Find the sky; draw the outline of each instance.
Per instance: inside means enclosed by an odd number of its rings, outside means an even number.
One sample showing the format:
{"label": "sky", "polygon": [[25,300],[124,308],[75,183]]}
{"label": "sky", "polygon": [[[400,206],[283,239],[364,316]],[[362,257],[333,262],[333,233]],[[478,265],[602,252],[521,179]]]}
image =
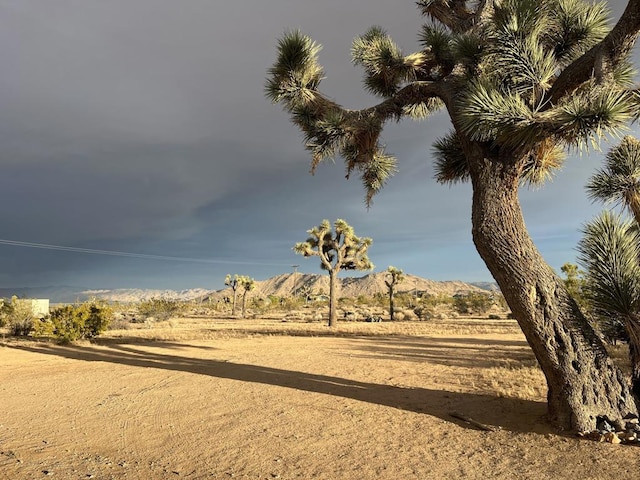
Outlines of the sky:
{"label": "sky", "polygon": [[[267,71],[275,59],[277,39],[287,30],[300,29],[324,46],[319,58],[326,75],[320,90],[347,108],[364,108],[378,101],[362,90],[362,72],[351,64],[349,51],[353,38],[374,25],[382,25],[406,54],[418,49],[417,34],[423,21],[413,1],[367,0],[181,0],[0,0],[0,243],[0,287],[54,286],[67,285],[89,288],[220,289],[227,273],[248,275],[258,280],[293,271],[320,274],[318,259],[296,256],[291,247],[307,237],[306,231],[324,219],[344,218],[355,228],[356,234],[374,239],[368,255],[379,272],[391,265],[432,280],[492,281],[471,240],[471,189],[469,185],[443,186],[433,181],[433,142],[451,129],[448,118],[442,112],[422,122],[404,121],[386,126],[382,140],[399,161],[399,170],[367,210],[359,179],[346,180],[342,159],[320,165],[313,176],[309,174],[310,158],[299,133],[280,106],[272,104],[263,94]],[[524,190],[520,198],[529,232],[548,263],[557,270],[566,262],[575,262],[581,227],[603,208],[588,201],[583,186],[602,162],[602,153],[571,157],[553,182],[535,191]],[[610,1],[614,19],[622,13],[625,1]]]}

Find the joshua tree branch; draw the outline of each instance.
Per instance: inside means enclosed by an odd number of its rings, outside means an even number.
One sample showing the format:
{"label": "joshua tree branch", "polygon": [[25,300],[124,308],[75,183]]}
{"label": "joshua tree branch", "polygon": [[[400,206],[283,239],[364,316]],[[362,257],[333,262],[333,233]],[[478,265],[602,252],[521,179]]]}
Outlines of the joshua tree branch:
{"label": "joshua tree branch", "polygon": [[554,103],[573,91],[593,76],[601,80],[607,76],[611,69],[626,57],[633,47],[640,32],[640,0],[629,0],[626,9],[615,26],[603,40],[583,55],[577,59],[562,72],[549,92],[548,98]]}

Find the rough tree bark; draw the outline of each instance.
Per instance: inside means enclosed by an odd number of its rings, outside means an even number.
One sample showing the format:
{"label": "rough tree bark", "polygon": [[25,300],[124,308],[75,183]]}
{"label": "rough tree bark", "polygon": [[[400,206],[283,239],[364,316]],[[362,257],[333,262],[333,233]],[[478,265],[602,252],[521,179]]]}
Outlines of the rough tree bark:
{"label": "rough tree bark", "polygon": [[608,356],[603,343],[588,323],[575,302],[568,293],[562,281],[545,262],[533,243],[525,226],[518,197],[520,163],[512,159],[492,158],[477,144],[473,152],[468,152],[473,186],[472,225],[473,240],[480,255],[500,287],[546,377],[548,389],[548,414],[550,422],[562,429],[576,431],[589,431],[595,429],[596,417],[605,416],[616,423],[629,413],[637,413],[636,405],[627,385],[627,381]]}
{"label": "rough tree bark", "polygon": [[630,318],[627,318],[625,322],[625,328],[632,341],[629,344],[629,349],[632,372],[631,380],[632,384],[632,391],[636,398],[637,402],[640,402],[640,319],[637,315]]}
{"label": "rough tree bark", "polygon": [[394,286],[387,283],[388,290],[389,294],[389,310],[390,320],[393,321],[394,319],[394,309],[395,311],[394,302]]}
{"label": "rough tree bark", "polygon": [[329,321],[328,326],[332,327],[336,326],[337,322],[337,276],[338,272],[331,269],[329,272],[330,281],[329,290]]}

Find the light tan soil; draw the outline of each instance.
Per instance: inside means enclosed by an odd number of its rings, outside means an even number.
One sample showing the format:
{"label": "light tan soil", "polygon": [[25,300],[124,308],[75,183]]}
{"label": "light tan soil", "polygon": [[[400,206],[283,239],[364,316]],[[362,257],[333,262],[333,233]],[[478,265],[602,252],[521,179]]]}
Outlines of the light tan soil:
{"label": "light tan soil", "polygon": [[[97,344],[62,346],[49,343],[5,339],[0,346],[0,479],[121,479],[381,479],[502,478],[537,479],[633,479],[640,471],[640,448],[603,444],[561,435],[545,425],[544,381],[518,328],[511,322],[416,323],[403,326],[384,324],[345,324],[331,335],[323,324],[295,326],[274,321],[240,321],[182,320],[151,329],[113,331]],[[449,415],[455,411],[501,429],[494,432],[481,431]]]}

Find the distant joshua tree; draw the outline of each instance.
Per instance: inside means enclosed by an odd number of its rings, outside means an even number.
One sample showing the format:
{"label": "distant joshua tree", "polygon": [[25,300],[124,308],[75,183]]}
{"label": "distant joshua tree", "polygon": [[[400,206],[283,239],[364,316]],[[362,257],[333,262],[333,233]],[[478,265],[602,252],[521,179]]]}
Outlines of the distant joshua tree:
{"label": "distant joshua tree", "polygon": [[233,293],[232,302],[232,315],[235,316],[236,306],[237,290],[240,285],[240,276],[236,274],[233,277],[228,273],[225,278],[225,285],[231,287]]}
{"label": "distant joshua tree", "polygon": [[245,318],[246,304],[246,297],[247,293],[255,288],[255,280],[247,276],[239,276],[239,284],[243,290],[242,301],[242,317]]}
{"label": "distant joshua tree", "polygon": [[387,276],[389,280],[385,279],[385,283],[388,289],[389,297],[389,308],[390,320],[394,321],[394,299],[395,287],[404,280],[403,270],[396,268],[390,265],[387,270]]}
{"label": "distant joshua tree", "polygon": [[339,219],[334,222],[334,233],[332,233],[329,221],[325,219],[321,224],[307,231],[309,238],[304,242],[297,243],[293,248],[296,253],[306,257],[313,256],[320,257],[322,269],[328,271],[330,279],[329,304],[329,327],[337,325],[336,293],[337,285],[337,276],[340,270],[370,270],[374,267],[367,255],[367,251],[372,242],[371,238],[361,238],[356,236],[353,229],[345,220]]}

